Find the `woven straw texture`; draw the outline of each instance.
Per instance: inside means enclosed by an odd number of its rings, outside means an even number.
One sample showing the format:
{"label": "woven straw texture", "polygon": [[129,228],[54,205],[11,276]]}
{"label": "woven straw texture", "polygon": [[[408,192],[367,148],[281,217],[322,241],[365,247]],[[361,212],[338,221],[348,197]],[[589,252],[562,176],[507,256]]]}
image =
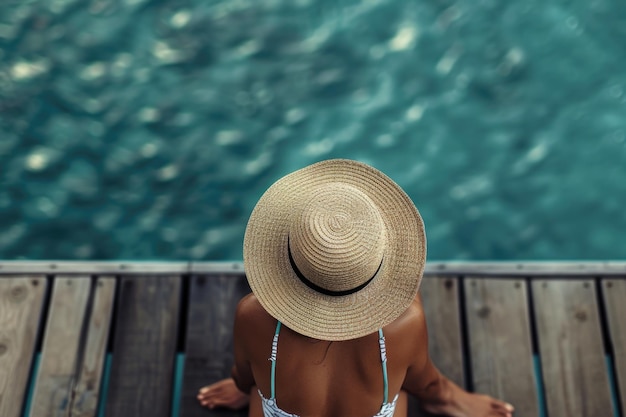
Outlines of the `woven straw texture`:
{"label": "woven straw texture", "polygon": [[[281,178],[266,191],[251,214],[244,239],[244,267],[252,290],[268,313],[298,333],[320,340],[346,340],[365,336],[390,323],[403,313],[417,294],[426,259],[426,241],[423,223],[418,211],[404,191],[383,173],[363,163],[349,160],[328,160],[311,165]],[[362,285],[366,286],[356,292],[345,295],[329,295],[312,288],[318,287],[331,292],[349,291]],[[291,263],[311,285],[304,284]]]}

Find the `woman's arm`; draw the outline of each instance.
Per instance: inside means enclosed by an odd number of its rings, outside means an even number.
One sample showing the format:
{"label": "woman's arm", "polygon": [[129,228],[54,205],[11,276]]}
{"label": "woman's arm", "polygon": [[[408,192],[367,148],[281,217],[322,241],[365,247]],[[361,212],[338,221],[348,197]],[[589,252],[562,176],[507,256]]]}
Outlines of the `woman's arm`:
{"label": "woman's arm", "polygon": [[434,403],[445,402],[449,399],[449,390],[447,384],[447,380],[437,369],[430,360],[428,349],[428,336],[427,325],[420,296],[418,296],[409,308],[408,313],[408,317],[402,318],[408,322],[403,324],[404,334],[405,338],[410,344],[409,352],[410,356],[410,363],[402,388],[414,396],[422,402],[432,402]]}
{"label": "woman's arm", "polygon": [[428,338],[426,322],[420,298],[418,297],[410,308],[409,313],[409,320],[413,322],[407,332],[412,342],[412,349],[414,353],[411,357],[411,361],[402,388],[417,398],[424,409],[430,413],[446,415],[456,417],[512,417],[513,408],[511,405],[486,395],[469,393],[444,376],[433,364],[428,353]]}
{"label": "woman's arm", "polygon": [[251,332],[246,327],[251,321],[246,317],[250,314],[249,301],[249,296],[240,301],[237,307],[235,316],[233,333],[234,341],[234,364],[230,374],[239,390],[245,393],[249,393],[251,389],[255,384],[251,366],[249,353],[246,348],[246,337],[249,337]]}
{"label": "woman's arm", "polygon": [[234,349],[235,363],[231,370],[232,377],[218,381],[212,384],[201,388],[198,393],[197,397],[201,405],[210,409],[218,407],[224,407],[232,409],[240,409],[248,405],[250,400],[249,394],[254,388],[254,381],[247,352],[242,337],[246,334],[244,329],[246,318],[242,316],[246,314],[245,297],[239,304],[236,313],[234,330]]}

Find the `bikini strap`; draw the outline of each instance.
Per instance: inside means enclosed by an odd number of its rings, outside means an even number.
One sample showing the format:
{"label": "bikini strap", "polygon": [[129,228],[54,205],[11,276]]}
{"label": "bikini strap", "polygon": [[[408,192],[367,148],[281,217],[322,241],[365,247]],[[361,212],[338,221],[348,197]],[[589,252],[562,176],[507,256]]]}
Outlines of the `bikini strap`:
{"label": "bikini strap", "polygon": [[270,399],[275,399],[275,373],[277,354],[277,350],[279,333],[281,328],[281,323],[282,322],[278,321],[273,339],[272,346],[271,355],[268,360],[272,362],[271,367],[271,373],[270,388],[271,392],[270,395]]}
{"label": "bikini strap", "polygon": [[386,405],[388,402],[388,383],[387,364],[386,349],[385,340],[382,328],[378,330],[379,336],[379,342],[381,359],[383,376],[384,390],[384,398],[383,405]]}

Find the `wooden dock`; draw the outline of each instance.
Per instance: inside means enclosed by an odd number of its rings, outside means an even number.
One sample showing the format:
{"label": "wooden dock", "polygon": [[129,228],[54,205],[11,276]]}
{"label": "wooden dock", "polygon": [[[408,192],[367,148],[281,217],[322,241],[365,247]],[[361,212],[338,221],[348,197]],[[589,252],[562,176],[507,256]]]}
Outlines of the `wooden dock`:
{"label": "wooden dock", "polygon": [[[232,359],[232,324],[236,302],[249,291],[241,263],[145,263],[0,262],[0,417],[95,417],[246,416],[246,412],[201,409],[195,398],[200,387],[229,375]],[[421,289],[429,327],[431,357],[446,375],[471,390],[490,394],[514,404],[517,417],[601,417],[626,416],[626,263],[430,263]],[[412,400],[410,416],[421,415]]]}

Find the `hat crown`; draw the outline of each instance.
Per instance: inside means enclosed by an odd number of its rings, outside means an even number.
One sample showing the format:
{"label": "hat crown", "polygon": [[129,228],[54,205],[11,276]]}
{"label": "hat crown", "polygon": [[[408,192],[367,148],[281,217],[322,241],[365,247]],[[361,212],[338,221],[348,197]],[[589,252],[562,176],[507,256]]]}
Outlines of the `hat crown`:
{"label": "hat crown", "polygon": [[332,292],[343,292],[356,289],[365,284],[374,277],[381,265],[386,245],[385,224],[377,206],[367,195],[355,187],[341,183],[330,183],[313,190],[307,201],[293,219],[289,234],[289,250],[296,267],[308,282],[324,290]]}

